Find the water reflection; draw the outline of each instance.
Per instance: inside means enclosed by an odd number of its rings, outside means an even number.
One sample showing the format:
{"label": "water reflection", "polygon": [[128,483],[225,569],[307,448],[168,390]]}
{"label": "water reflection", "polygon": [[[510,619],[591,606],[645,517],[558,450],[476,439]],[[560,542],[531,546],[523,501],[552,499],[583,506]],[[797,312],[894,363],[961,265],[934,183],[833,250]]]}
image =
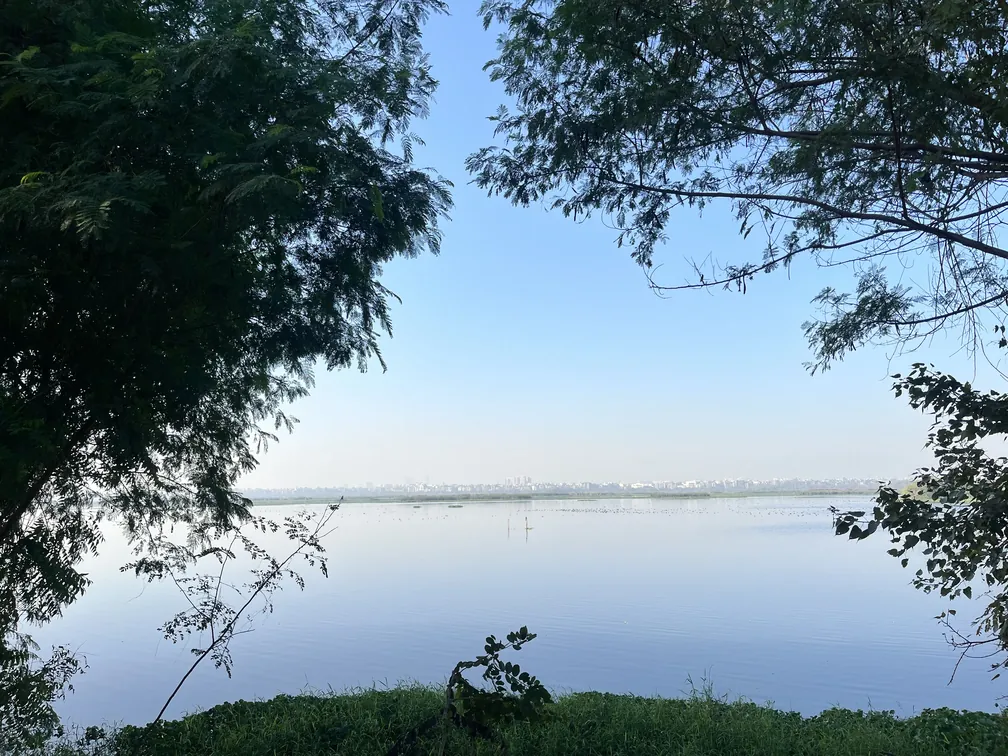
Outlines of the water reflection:
{"label": "water reflection", "polygon": [[[309,572],[303,594],[291,586],[275,598],[275,612],[233,643],[234,679],[207,665],[194,675],[169,709],[169,716],[228,700],[406,681],[441,682],[458,659],[481,652],[483,636],[527,625],[540,636],[520,653],[520,662],[556,691],[589,689],[673,696],[684,692],[687,677],[711,679],[717,691],[812,714],[832,705],[913,712],[925,707],[990,709],[1002,689],[990,683],[985,662],[964,663],[951,687],[946,685],[955,660],[933,619],[942,605],[908,587],[909,574],[886,554],[884,538],[854,544],[831,536],[828,506],[848,507],[857,500],[812,497],[703,500],[547,501],[442,505],[346,505],[337,515],[339,527],[328,540],[330,579]],[[150,721],[193,658],[187,649],[163,641],[154,628],[182,605],[174,587],[144,584],[117,571],[128,555],[121,538],[112,533],[100,559],[88,567],[96,582],[85,597],[37,637],[45,642],[68,642],[87,656],[90,668],[60,711],[77,722]],[[283,517],[286,507],[260,510]],[[282,550],[282,538],[267,543]]]}

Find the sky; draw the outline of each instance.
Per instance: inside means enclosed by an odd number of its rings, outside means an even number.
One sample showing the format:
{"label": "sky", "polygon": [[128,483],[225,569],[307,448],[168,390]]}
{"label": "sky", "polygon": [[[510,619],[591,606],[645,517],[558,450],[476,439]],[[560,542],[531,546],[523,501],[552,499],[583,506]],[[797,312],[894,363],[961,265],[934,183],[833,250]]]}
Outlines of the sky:
{"label": "sky", "polygon": [[[853,477],[884,479],[904,477],[932,457],[923,446],[929,420],[892,395],[890,375],[921,359],[961,376],[974,368],[952,340],[939,342],[913,355],[894,356],[881,347],[865,348],[824,374],[810,375],[803,365],[811,356],[800,325],[815,313],[810,301],[827,283],[843,290],[851,278],[843,271],[821,271],[808,261],[796,262],[790,273],[759,277],[746,294],[689,291],[663,299],[650,291],[643,271],[615,243],[615,233],[596,218],[579,224],[538,207],[518,208],[471,185],[463,161],[472,151],[493,142],[493,125],[486,120],[506,98],[481,68],[494,54],[494,34],[483,31],[475,0],[454,3],[453,15],[432,18],[423,37],[439,87],[428,119],[413,125],[427,144],[416,151],[417,161],[453,181],[455,207],[443,226],[442,254],[388,264],[382,281],[403,299],[392,311],[394,334],[381,345],[389,370],[318,372],[313,394],[290,407],[300,424],[260,456],[260,466],[240,481],[243,487],[281,488],[423,482],[490,483],[521,475],[540,482]],[[687,258],[758,259],[762,249],[756,234],[743,241],[728,207],[675,214],[668,228],[669,241],[656,255],[659,280],[680,283],[689,275]]]}

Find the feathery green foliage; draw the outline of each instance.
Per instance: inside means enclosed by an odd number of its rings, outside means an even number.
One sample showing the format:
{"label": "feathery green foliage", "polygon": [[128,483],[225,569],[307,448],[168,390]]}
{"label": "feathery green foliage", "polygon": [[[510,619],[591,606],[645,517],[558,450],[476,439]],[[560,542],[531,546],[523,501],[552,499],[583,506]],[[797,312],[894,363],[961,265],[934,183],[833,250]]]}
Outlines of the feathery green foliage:
{"label": "feathery green foliage", "polygon": [[234,492],[236,477],[255,466],[254,452],[291,422],[282,406],[309,390],[316,360],[332,369],[380,359],[378,334],[389,329],[389,292],[378,280],[385,261],[439,248],[438,219],[450,206],[447,182],[413,166],[410,119],[424,115],[434,85],[420,43],[420,27],[429,13],[445,9],[439,0],[13,0],[0,9],[0,313],[0,637],[26,619],[46,621],[82,592],[87,582],[74,565],[100,544],[99,519],[113,518],[134,535],[157,534],[183,522],[194,544],[247,518],[249,502]]}
{"label": "feathery green foliage", "polygon": [[951,622],[957,611],[950,608],[937,617],[949,629],[951,642],[965,653],[991,658],[995,678],[1008,661],[1008,458],[991,456],[983,447],[982,441],[1008,437],[1008,397],[997,391],[984,392],[918,362],[907,375],[894,375],[897,396],[906,394],[912,407],[933,414],[934,420],[927,443],[935,452],[936,466],[916,471],[914,484],[901,492],[888,485],[881,487],[873,512],[834,510],[837,533],[861,541],[881,529],[889,535],[894,547],[887,552],[900,560],[902,566],[915,568],[913,586],[928,593],[936,592],[950,600],[975,598],[985,603],[970,632],[958,631]]}
{"label": "feathery green foliage", "polygon": [[[695,280],[682,286],[654,286],[661,291],[721,286],[744,292],[758,273],[787,268],[797,257],[811,257],[824,266],[850,265],[860,281],[851,295],[827,288],[818,299],[823,317],[806,325],[817,367],[825,367],[859,345],[880,338],[914,339],[991,306],[1006,312],[1008,251],[999,235],[1008,205],[1008,82],[1008,5],[988,0],[894,0],[874,3],[857,0],[636,0],[486,0],[482,7],[486,26],[499,25],[498,56],[486,66],[516,103],[491,117],[505,144],[477,151],[467,163],[478,185],[522,205],[541,201],[575,219],[597,212],[611,220],[639,263],[651,269],[656,249],[673,232],[676,209],[726,203],[734,208],[743,238],[754,231],[766,241],[762,260],[695,263]],[[885,267],[921,258],[932,275],[914,285],[887,277]]]}

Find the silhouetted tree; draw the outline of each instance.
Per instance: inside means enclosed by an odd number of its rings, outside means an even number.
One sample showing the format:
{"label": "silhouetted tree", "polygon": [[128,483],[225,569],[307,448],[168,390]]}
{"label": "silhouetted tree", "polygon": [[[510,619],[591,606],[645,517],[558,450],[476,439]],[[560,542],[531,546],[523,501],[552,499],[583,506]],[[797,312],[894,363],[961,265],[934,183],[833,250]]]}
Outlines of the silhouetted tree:
{"label": "silhouetted tree", "polygon": [[[291,422],[282,406],[309,391],[316,361],[331,369],[380,359],[378,334],[389,329],[388,290],[378,281],[383,262],[439,248],[438,219],[450,206],[447,182],[413,166],[410,118],[424,115],[434,86],[420,43],[421,25],[430,12],[444,10],[441,0],[11,0],[0,5],[0,527],[0,687],[24,684],[34,652],[17,633],[19,621],[47,621],[82,592],[88,582],[75,565],[100,545],[99,519],[114,519],[152,548],[141,567],[155,572],[163,563],[157,533],[182,523],[193,547],[246,520],[250,503],[233,490],[238,476],[255,466],[255,451]],[[36,667],[40,686],[59,687],[58,676]]]}

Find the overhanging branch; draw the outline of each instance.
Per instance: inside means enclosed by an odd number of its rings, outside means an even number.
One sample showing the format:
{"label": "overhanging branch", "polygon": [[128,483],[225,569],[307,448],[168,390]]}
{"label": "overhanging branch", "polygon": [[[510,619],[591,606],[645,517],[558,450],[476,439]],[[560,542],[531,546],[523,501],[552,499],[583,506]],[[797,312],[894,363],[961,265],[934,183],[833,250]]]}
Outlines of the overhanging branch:
{"label": "overhanging branch", "polygon": [[883,213],[859,211],[841,208],[824,201],[798,195],[737,191],[709,191],[650,186],[609,176],[599,175],[600,180],[639,191],[659,193],[675,197],[680,203],[700,199],[730,199],[757,202],[777,202],[817,209],[832,214],[836,220],[846,219],[887,224],[910,231],[922,232],[1004,260],[1008,260],[1008,250],[966,236],[954,231]]}

